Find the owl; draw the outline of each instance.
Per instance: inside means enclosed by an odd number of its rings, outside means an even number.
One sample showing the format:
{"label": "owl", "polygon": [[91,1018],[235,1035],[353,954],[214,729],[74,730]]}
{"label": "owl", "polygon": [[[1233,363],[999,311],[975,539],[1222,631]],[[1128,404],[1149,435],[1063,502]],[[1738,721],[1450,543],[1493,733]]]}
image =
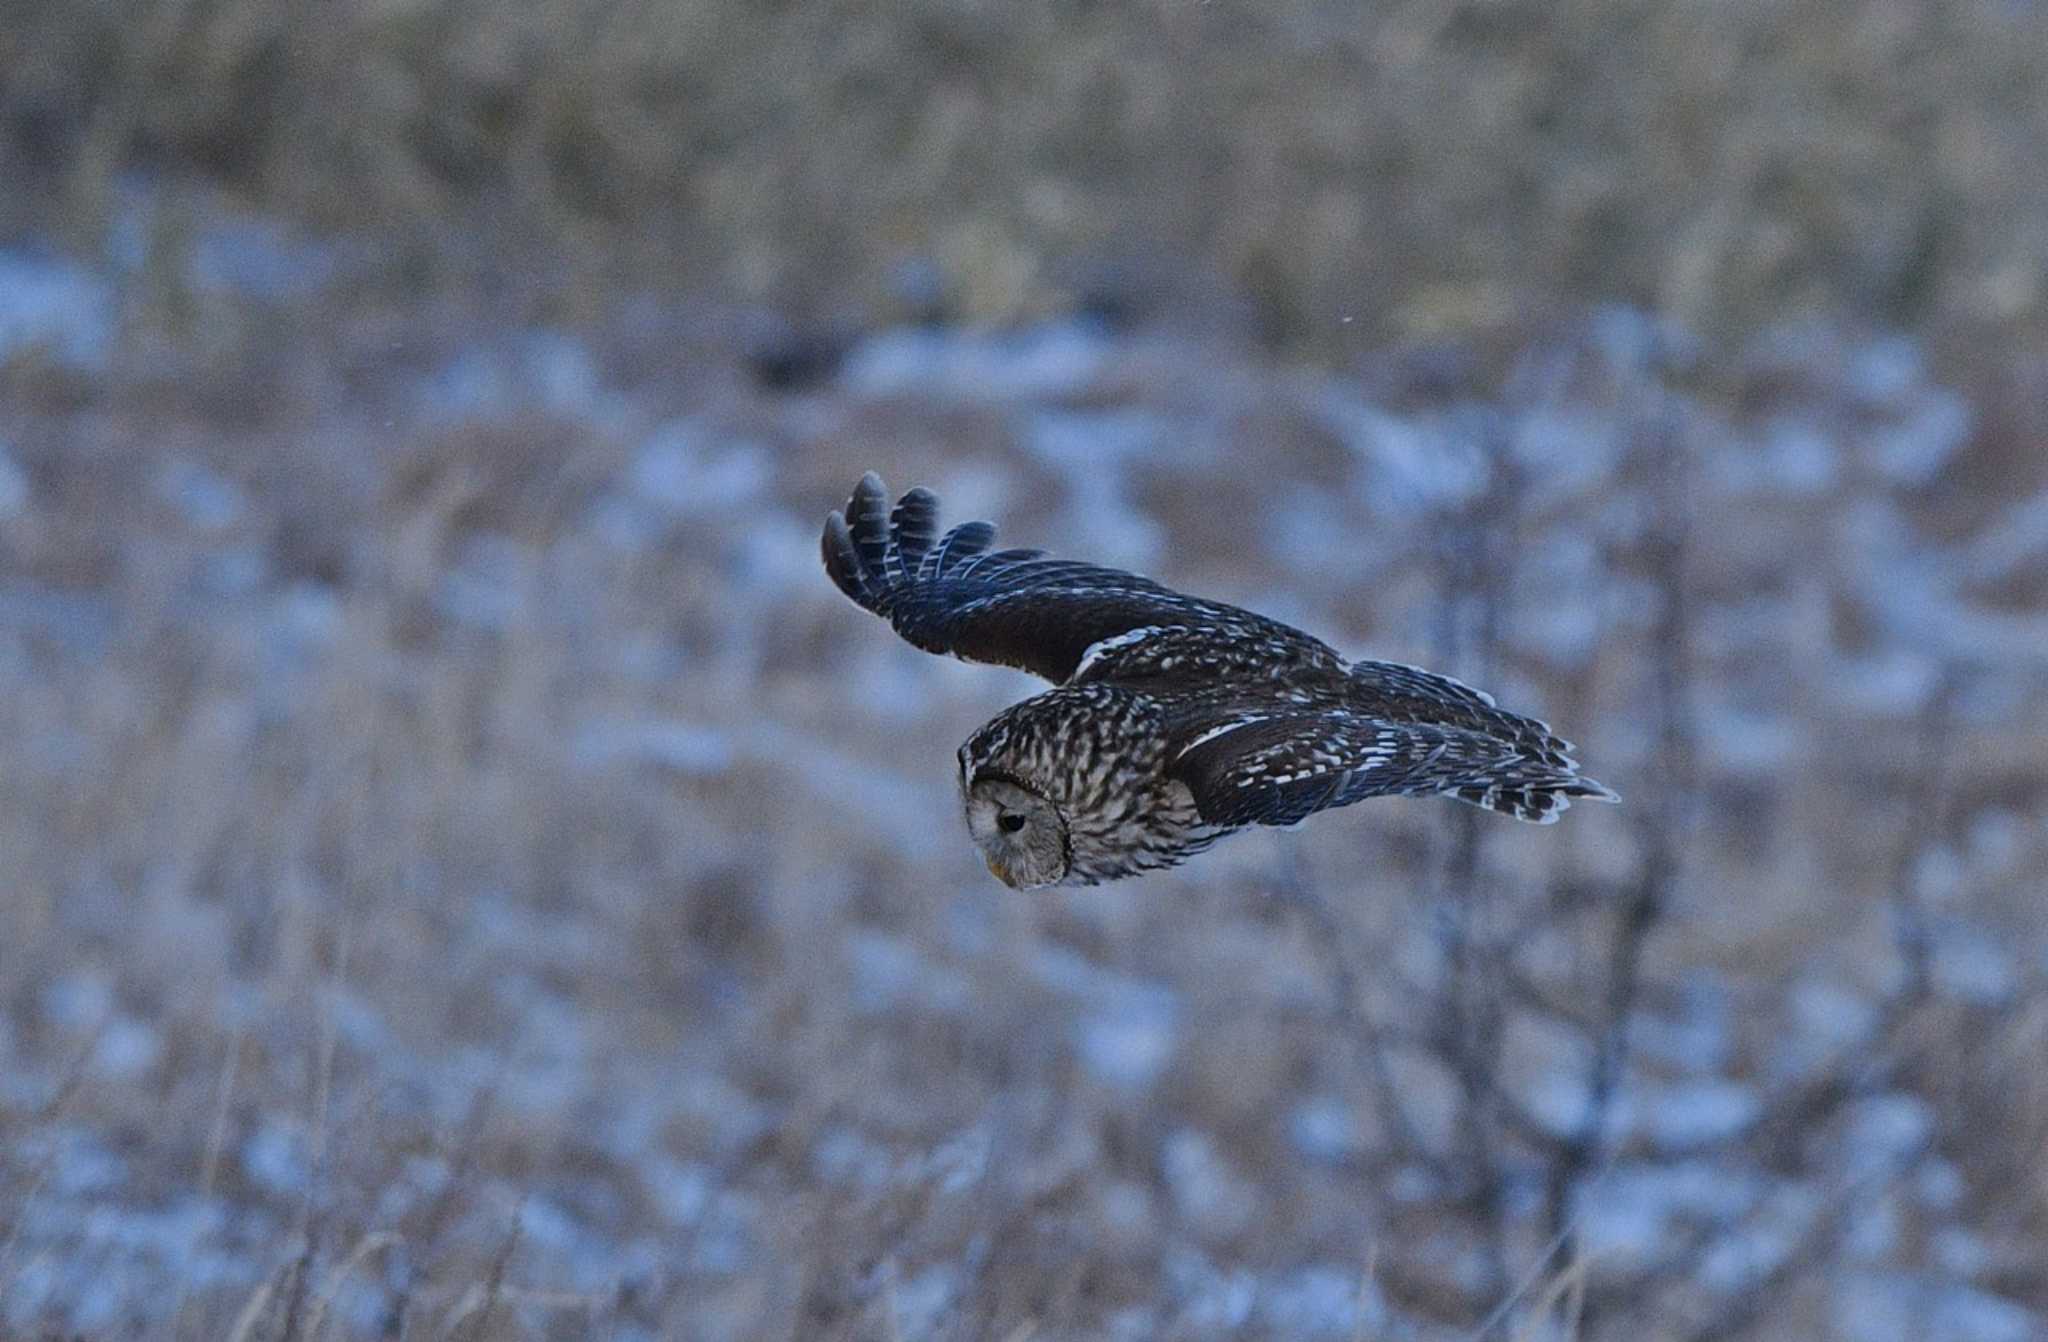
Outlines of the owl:
{"label": "owl", "polygon": [[825,570],[843,593],[923,650],[1023,669],[1051,681],[1053,688],[1005,710],[973,734],[958,751],[959,781],[969,832],[991,874],[1015,889],[1094,884],[1176,865],[1235,831],[1254,825],[1293,826],[1312,814],[1378,796],[1445,796],[1530,823],[1553,823],[1576,797],[1617,802],[1615,793],[1579,773],[1571,749],[1542,722],[1500,709],[1491,696],[1448,677],[1399,663],[1346,659],[1320,640],[1283,623],[1227,604],[1186,596],[1141,576],[1022,549],[995,550],[993,524],[973,520],[939,534],[936,495],[914,488],[890,506],[881,479],[869,472],[856,486],[845,511],[829,513],[821,541]]}

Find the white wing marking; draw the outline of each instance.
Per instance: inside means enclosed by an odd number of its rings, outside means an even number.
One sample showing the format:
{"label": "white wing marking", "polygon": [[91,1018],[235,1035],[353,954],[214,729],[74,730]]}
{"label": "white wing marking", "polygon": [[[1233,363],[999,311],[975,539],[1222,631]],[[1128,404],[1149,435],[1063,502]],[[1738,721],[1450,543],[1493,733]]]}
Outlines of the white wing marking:
{"label": "white wing marking", "polygon": [[1081,660],[1069,678],[1070,681],[1077,680],[1086,673],[1090,666],[1106,653],[1137,644],[1147,638],[1162,632],[1165,626],[1146,626],[1097,641],[1086,649]]}
{"label": "white wing marking", "polygon": [[1221,736],[1244,727],[1268,720],[1268,716],[1250,716],[1222,724],[1205,732],[1190,742],[1177,753],[1176,759],[1195,748]]}

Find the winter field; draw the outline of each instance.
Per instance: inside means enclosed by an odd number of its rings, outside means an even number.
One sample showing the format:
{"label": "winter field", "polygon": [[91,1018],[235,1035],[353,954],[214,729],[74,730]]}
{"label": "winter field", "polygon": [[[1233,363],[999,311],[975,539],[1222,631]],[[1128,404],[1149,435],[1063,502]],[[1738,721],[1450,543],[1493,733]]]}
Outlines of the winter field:
{"label": "winter field", "polygon": [[[316,137],[326,85],[266,104],[239,180],[163,127],[207,127],[207,106],[145,58],[189,21],[232,54],[255,10],[161,5],[121,58],[134,95],[69,139],[30,117],[100,29],[33,6],[43,67],[0,39],[8,161],[40,194],[0,207],[0,1336],[317,1339],[1208,1339],[2020,1342],[2048,1335],[2048,376],[2016,201],[2028,191],[1993,137],[1893,192],[1972,204],[1910,302],[1795,228],[1819,303],[1728,225],[1725,293],[1591,282],[1567,255],[1522,251],[1554,302],[1324,268],[1345,246],[1319,233],[1263,281],[1242,255],[1299,224],[1300,181],[1373,164],[1275,166],[1271,216],[1230,201],[1240,232],[1186,237],[1186,272],[1117,268],[1116,295],[1064,287],[1016,219],[869,260],[887,299],[827,291],[833,256],[748,225],[762,192],[828,201],[827,156],[691,205],[713,257],[664,288],[613,231],[625,274],[521,265],[578,239],[485,225],[419,252],[407,232],[451,203],[314,197],[267,156]],[[1549,720],[1625,801],[1531,828],[1442,802],[1384,800],[1230,840],[1181,870],[1098,889],[1017,895],[980,867],[959,816],[953,750],[1035,681],[916,652],[831,588],[816,554],[822,517],[869,468],[1033,544],[1265,610],[1354,653],[1435,666]],[[1427,174],[1387,223],[1399,256],[1490,274],[1423,206],[1469,221],[1489,208]],[[1830,72],[1873,50],[1918,74],[1925,35],[1885,6],[1835,5],[1852,19]],[[2016,135],[2044,100],[1987,78],[1936,105]],[[1372,41],[1462,51],[1466,10],[1418,5]],[[1674,223],[1627,196],[1617,257],[1661,275]],[[1832,220],[1883,253],[1881,193],[1856,185]],[[1989,9],[1955,6],[1947,35],[1999,70]],[[421,36],[363,88],[359,126],[377,129]],[[1516,50],[1545,71],[1571,42],[1504,4],[1485,21],[1536,26]],[[1844,181],[1887,151],[1818,121]],[[328,22],[273,57],[291,67],[362,38]],[[1097,17],[1082,66],[1114,66],[1118,20]],[[650,132],[609,120],[586,131],[617,156]],[[2043,25],[2014,5],[2007,48],[2026,51]],[[1217,34],[1174,28],[1202,70]],[[574,219],[588,203],[513,175]],[[1088,208],[1128,208],[1083,174]]]}

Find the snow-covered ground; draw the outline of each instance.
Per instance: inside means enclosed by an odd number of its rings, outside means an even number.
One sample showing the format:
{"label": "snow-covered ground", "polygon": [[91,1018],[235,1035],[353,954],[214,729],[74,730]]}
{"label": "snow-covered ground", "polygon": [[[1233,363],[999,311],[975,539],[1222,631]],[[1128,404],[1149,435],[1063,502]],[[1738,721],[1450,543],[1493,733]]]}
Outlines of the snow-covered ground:
{"label": "snow-covered ground", "polygon": [[[1461,349],[1391,350],[1345,372],[1279,367],[1223,340],[1059,322],[1020,331],[875,330],[803,387],[759,386],[733,314],[634,308],[584,329],[508,329],[480,315],[361,311],[328,325],[299,319],[347,276],[347,257],[240,226],[193,249],[203,332],[137,336],[125,277],[22,251],[0,261],[0,863],[0,1330],[119,1336],[516,1336],[646,1338],[1457,1338],[1490,1317],[1536,1338],[1561,1300],[1584,1337],[2023,1340],[2047,1332],[2048,997],[2048,468],[2040,433],[1940,383],[1908,338],[1809,327],[1711,349],[1637,311],[1605,310],[1529,332],[1504,374]],[[864,469],[939,490],[950,516],[1302,622],[1346,650],[1442,667],[1552,721],[1626,801],[1535,830],[1420,802],[1380,802],[1230,842],[1181,871],[1098,890],[1017,896],[975,862],[952,793],[956,743],[1031,681],[920,654],[837,596],[816,561],[819,524]]]}

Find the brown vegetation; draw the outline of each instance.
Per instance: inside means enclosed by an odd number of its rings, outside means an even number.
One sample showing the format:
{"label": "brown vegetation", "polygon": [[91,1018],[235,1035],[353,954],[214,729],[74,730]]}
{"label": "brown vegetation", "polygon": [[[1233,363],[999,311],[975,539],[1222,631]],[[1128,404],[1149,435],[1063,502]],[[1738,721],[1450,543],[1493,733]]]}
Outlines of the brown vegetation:
{"label": "brown vegetation", "polygon": [[13,218],[100,248],[124,172],[203,176],[276,217],[374,240],[398,286],[509,283],[583,316],[618,286],[723,294],[831,316],[891,307],[905,261],[932,264],[957,311],[999,319],[1087,302],[1159,303],[1160,292],[1243,294],[1267,339],[1338,356],[1397,337],[1451,335],[1594,297],[1653,307],[1717,336],[1809,315],[1931,328],[1965,352],[1993,343],[2043,348],[2048,189],[2036,148],[2048,140],[2048,25],[2033,5],[1967,0],[1668,6],[1637,1],[1425,0],[1399,4],[841,2],[797,5],[585,0],[540,5],[274,4],[267,0],[17,1],[0,33],[0,131]]}

